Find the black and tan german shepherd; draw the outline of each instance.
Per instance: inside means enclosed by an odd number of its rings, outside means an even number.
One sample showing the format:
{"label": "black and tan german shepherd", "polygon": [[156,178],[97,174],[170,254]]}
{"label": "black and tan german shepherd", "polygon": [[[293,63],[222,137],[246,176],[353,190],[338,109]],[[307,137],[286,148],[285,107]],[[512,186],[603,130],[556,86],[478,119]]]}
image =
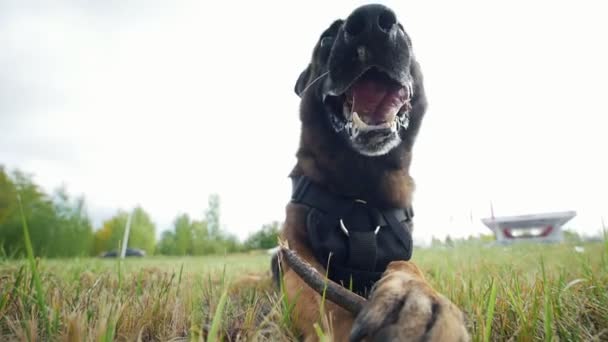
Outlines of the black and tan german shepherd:
{"label": "black and tan german shepherd", "polygon": [[[412,49],[412,41],[392,10],[382,5],[372,4],[356,8],[347,18],[334,21],[321,35],[313,50],[312,59],[297,79],[294,90],[301,99],[300,113],[301,133],[296,165],[290,175],[294,185],[293,198],[286,206],[286,218],[281,233],[282,244],[316,270],[318,275],[328,274],[333,283],[344,285],[341,289],[364,300],[358,310],[337,301],[325,303],[325,312],[331,317],[332,335],[335,341],[357,340],[469,341],[463,313],[448,299],[434,290],[425,280],[421,271],[409,260],[412,252],[412,193],[415,185],[409,173],[413,147],[427,106],[421,69]],[[282,278],[287,295],[296,302],[293,318],[305,341],[318,340],[313,326],[320,318],[321,297],[313,285],[280,254],[273,258],[272,267],[275,278]]]}

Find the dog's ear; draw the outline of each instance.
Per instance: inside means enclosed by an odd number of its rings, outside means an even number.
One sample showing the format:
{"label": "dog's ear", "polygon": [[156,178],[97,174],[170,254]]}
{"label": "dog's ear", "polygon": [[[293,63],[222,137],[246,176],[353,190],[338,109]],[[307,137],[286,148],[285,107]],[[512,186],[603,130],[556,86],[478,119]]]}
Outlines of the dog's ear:
{"label": "dog's ear", "polygon": [[309,64],[305,70],[301,73],[297,80],[295,84],[294,90],[297,95],[300,96],[308,84],[308,83],[310,76],[311,69],[311,65]]}

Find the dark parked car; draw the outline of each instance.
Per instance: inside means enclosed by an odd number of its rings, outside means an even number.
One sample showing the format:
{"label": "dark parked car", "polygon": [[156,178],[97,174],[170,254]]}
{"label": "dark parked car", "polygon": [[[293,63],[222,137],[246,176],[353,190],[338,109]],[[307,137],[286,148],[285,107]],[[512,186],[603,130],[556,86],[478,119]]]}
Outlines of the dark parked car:
{"label": "dark parked car", "polygon": [[[139,249],[127,248],[126,251],[125,256],[128,257],[142,257],[146,255],[145,251]],[[120,253],[117,251],[110,251],[102,253],[101,257],[104,258],[110,258],[119,257]]]}

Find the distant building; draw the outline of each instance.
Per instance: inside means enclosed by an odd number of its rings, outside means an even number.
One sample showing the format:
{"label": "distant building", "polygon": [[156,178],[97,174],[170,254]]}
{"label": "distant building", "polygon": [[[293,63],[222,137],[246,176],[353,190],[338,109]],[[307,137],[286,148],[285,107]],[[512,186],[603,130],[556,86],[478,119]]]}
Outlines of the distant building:
{"label": "distant building", "polygon": [[577,214],[573,211],[566,211],[564,212],[544,213],[525,215],[484,218],[481,220],[488,228],[494,232],[497,242],[501,244],[508,244],[521,241],[542,242],[563,242],[563,235],[562,226]]}

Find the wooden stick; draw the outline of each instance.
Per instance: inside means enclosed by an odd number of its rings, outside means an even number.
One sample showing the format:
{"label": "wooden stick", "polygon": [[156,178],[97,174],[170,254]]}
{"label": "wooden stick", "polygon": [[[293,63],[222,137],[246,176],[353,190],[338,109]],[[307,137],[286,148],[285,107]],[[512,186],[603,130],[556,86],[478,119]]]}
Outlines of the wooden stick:
{"label": "wooden stick", "polygon": [[326,298],[350,312],[356,316],[362,309],[366,302],[366,299],[323,276],[313,267],[308,263],[300,258],[294,251],[284,246],[280,246],[280,253],[289,266],[313,289],[322,296],[324,289]]}

